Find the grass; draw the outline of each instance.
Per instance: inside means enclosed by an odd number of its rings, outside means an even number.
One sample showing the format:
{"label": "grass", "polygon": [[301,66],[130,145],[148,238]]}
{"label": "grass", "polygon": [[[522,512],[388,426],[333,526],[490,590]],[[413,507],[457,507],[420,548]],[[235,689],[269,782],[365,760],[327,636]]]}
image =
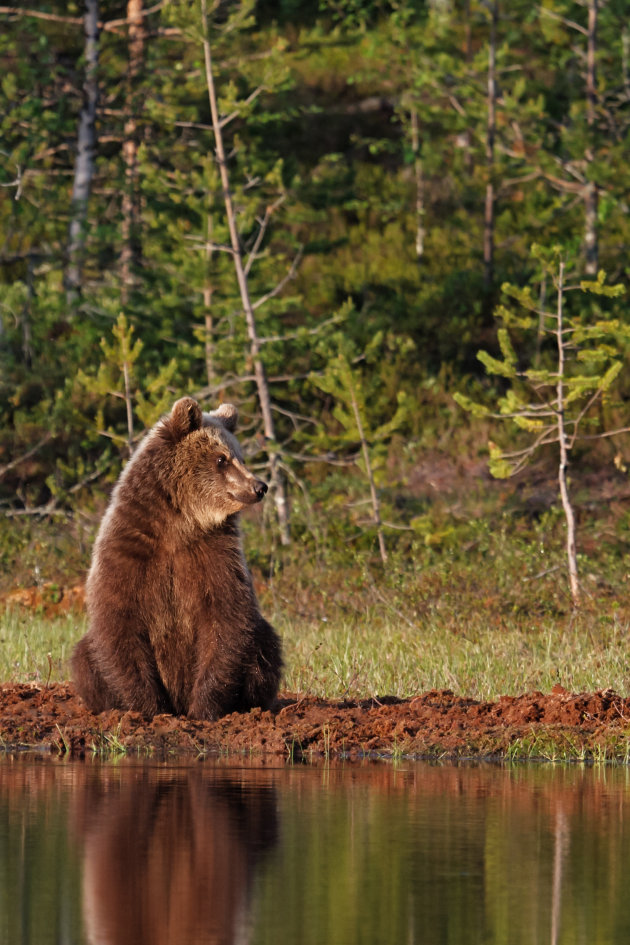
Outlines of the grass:
{"label": "grass", "polygon": [[[599,505],[597,514],[587,512],[580,524],[579,539],[583,605],[576,614],[572,607],[565,575],[563,519],[556,508],[534,514],[509,505],[512,497],[481,507],[472,493],[465,504],[428,506],[419,533],[403,533],[384,568],[364,534],[360,543],[343,533],[297,537],[290,550],[269,559],[267,549],[273,544],[255,522],[246,529],[245,541],[263,612],[282,634],[286,665],[283,686],[290,691],[334,698],[357,698],[384,695],[407,696],[435,688],[448,688],[463,696],[486,700],[536,689],[548,692],[557,682],[572,692],[611,687],[624,696],[630,695],[630,603],[625,592],[630,571],[630,516],[623,501]],[[0,679],[10,681],[56,681],[68,679],[71,648],[85,631],[85,618],[79,614],[49,619],[37,612],[0,611]]]}
{"label": "grass", "polygon": [[29,682],[42,683],[63,681],[68,678],[70,654],[75,643],[85,631],[86,619],[82,615],[69,614],[62,617],[48,618],[40,614],[14,609],[7,609],[0,617],[0,680],[11,682]]}
{"label": "grass", "polygon": [[547,620],[536,628],[515,627],[507,631],[492,626],[492,620],[469,629],[467,635],[454,635],[449,628],[435,621],[410,629],[375,615],[366,614],[364,620],[338,625],[307,623],[287,625],[281,618],[275,622],[283,637],[287,666],[284,684],[291,690],[319,696],[346,697],[366,697],[374,695],[394,695],[402,697],[432,689],[450,689],[459,694],[479,699],[493,699],[503,694],[517,694],[535,689],[548,692],[557,682],[572,692],[611,687],[621,694],[627,695],[629,680],[627,630],[616,624],[615,619],[577,620],[569,627],[562,621]]}
{"label": "grass", "polygon": [[625,594],[630,561],[627,526],[609,522],[582,529],[583,551],[580,562],[584,604],[577,613],[573,608],[565,576],[564,535],[561,516],[554,512],[533,521],[506,514],[492,527],[486,519],[464,521],[445,544],[434,546],[418,540],[392,558],[385,569],[365,554],[324,553],[318,568],[298,552],[259,587],[262,607],[284,638],[286,664],[285,685],[291,690],[332,697],[407,696],[435,688],[447,688],[478,700],[535,690],[548,691],[558,682],[570,691],[585,691],[611,687],[624,696],[630,694],[630,603]]}
{"label": "grass", "polygon": [[[458,694],[484,700],[536,689],[547,692],[558,682],[571,691],[585,691],[609,687],[627,696],[630,682],[628,625],[620,622],[616,614],[559,619],[547,618],[536,627],[517,621],[511,629],[496,626],[496,614],[488,613],[463,633],[454,633],[452,628],[435,619],[414,627],[402,625],[386,615],[369,609],[349,621],[295,621],[279,613],[274,622],[283,639],[286,666],[283,686],[292,691],[331,698],[354,698],[389,695],[404,697],[431,689],[451,689]],[[69,677],[68,658],[73,645],[85,631],[84,617],[47,618],[6,612],[1,621],[0,678],[5,681],[41,683],[63,681]]]}
{"label": "grass", "polygon": [[92,743],[91,748],[94,755],[105,756],[109,758],[115,757],[119,757],[127,755],[128,749],[120,739],[121,729],[120,724],[115,732],[106,732],[100,733]]}

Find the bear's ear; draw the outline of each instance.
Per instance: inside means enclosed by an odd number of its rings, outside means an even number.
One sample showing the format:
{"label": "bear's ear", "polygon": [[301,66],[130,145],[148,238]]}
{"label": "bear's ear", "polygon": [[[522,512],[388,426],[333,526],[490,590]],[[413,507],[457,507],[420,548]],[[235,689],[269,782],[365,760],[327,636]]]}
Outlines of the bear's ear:
{"label": "bear's ear", "polygon": [[163,422],[161,432],[164,437],[177,442],[192,432],[201,428],[203,415],[199,405],[193,398],[185,397],[177,401],[172,408],[171,413]]}
{"label": "bear's ear", "polygon": [[211,412],[210,416],[215,419],[219,420],[228,431],[233,433],[235,431],[238,421],[238,409],[232,404],[228,403],[224,403],[217,409]]}

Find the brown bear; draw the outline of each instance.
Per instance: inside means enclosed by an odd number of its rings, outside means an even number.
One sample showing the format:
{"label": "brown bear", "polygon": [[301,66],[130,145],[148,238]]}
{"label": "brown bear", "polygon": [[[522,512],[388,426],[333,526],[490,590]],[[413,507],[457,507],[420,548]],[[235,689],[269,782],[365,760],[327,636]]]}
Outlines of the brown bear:
{"label": "brown bear", "polygon": [[239,510],[262,499],[268,487],[246,468],[234,432],[239,414],[232,404],[224,404],[212,413],[203,413],[196,400],[186,396],[175,403],[170,414],[162,418],[145,438],[119,477],[96,539],[86,589],[89,630],[76,646],[72,659],[73,684],[93,712],[114,708],[136,710],[148,718],[160,713],[184,714],[192,718],[212,720],[231,712],[270,707],[276,697],[282,664],[279,637],[262,616],[242,550],[238,519]]}

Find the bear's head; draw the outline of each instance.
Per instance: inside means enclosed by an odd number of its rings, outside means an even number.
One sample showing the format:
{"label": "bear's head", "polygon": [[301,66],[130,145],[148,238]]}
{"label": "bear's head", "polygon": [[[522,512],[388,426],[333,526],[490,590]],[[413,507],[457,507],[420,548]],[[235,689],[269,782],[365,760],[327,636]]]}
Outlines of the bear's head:
{"label": "bear's head", "polygon": [[170,414],[161,420],[156,429],[158,437],[168,445],[170,461],[161,476],[174,504],[183,515],[205,528],[216,527],[247,506],[261,501],[267,491],[267,485],[246,469],[240,447],[234,433],[238,419],[238,409],[231,404],[223,404],[216,411],[204,413],[194,398],[184,397],[175,403]]}

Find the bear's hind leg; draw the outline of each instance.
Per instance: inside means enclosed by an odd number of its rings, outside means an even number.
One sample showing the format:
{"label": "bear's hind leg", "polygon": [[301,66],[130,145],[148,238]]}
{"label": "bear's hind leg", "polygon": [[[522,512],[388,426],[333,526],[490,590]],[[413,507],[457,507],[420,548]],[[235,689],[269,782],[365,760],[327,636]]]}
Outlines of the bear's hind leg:
{"label": "bear's hind leg", "polygon": [[246,672],[243,690],[243,709],[248,710],[255,707],[259,707],[265,710],[272,706],[276,698],[279,686],[283,664],[280,640],[274,629],[262,616],[256,628],[254,641],[255,651],[253,660]]}
{"label": "bear's hind leg", "polygon": [[108,686],[99,669],[89,646],[89,638],[85,635],[77,644],[74,650],[71,661],[72,671],[72,680],[75,688],[90,710],[97,714],[107,709],[115,708],[117,704],[115,695]]}

